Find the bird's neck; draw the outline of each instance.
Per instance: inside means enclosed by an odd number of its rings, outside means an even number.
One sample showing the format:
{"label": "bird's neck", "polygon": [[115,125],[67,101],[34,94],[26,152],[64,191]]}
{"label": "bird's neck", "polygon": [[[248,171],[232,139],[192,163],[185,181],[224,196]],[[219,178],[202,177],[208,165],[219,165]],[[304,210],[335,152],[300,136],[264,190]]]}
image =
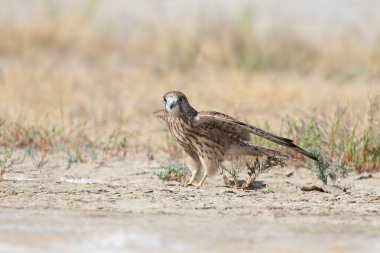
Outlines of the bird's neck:
{"label": "bird's neck", "polygon": [[166,114],[166,118],[170,118],[175,119],[175,118],[180,119],[186,122],[193,120],[197,115],[198,113],[193,107],[189,106],[188,106],[184,108],[180,108],[177,112],[167,113]]}

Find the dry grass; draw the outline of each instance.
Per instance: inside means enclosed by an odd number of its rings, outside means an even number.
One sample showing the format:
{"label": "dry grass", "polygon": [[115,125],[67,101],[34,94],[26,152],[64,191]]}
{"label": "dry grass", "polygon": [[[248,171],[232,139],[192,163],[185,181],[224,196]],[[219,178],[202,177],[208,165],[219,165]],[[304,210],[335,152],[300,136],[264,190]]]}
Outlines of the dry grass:
{"label": "dry grass", "polygon": [[[378,103],[380,88],[380,39],[372,48],[364,47],[349,36],[341,42],[322,45],[311,45],[291,34],[282,34],[276,31],[264,38],[258,38],[250,22],[250,12],[243,13],[241,19],[234,22],[225,19],[222,31],[206,23],[184,31],[166,29],[157,24],[145,24],[124,36],[108,27],[97,27],[92,22],[94,6],[90,5],[75,13],[57,13],[48,8],[48,15],[38,17],[27,23],[9,21],[0,24],[0,122],[4,122],[1,127],[0,146],[14,148],[32,148],[42,152],[61,151],[68,153],[68,163],[96,159],[99,154],[92,150],[101,150],[102,158],[113,156],[123,158],[130,152],[146,152],[148,157],[154,157],[155,153],[167,154],[178,159],[180,151],[162,129],[161,123],[152,117],[151,112],[161,106],[161,95],[168,90],[181,90],[187,94],[195,108],[221,111],[251,123],[295,139],[301,146],[319,148],[330,158],[354,163],[358,171],[363,167],[379,168],[379,133],[373,122],[379,121],[378,108],[369,105]],[[336,109],[344,106],[344,116],[337,115]]]}

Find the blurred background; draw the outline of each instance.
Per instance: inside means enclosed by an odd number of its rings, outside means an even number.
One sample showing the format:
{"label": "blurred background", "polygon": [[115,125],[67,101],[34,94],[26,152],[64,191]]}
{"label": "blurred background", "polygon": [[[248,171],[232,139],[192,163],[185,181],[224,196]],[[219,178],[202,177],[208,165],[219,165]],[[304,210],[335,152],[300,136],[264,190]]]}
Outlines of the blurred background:
{"label": "blurred background", "polygon": [[[231,1],[199,0],[138,1],[100,0],[67,1],[61,0],[10,1],[0,0],[0,122],[5,122],[0,144],[16,146],[57,147],[59,143],[77,148],[84,145],[104,148],[134,146],[151,147],[166,139],[165,134],[160,134],[162,123],[152,117],[151,112],[161,107],[163,94],[170,90],[182,90],[196,109],[221,111],[251,123],[297,139],[300,144],[311,145],[315,136],[295,136],[311,122],[316,125],[309,131],[319,131],[337,123],[342,116],[347,124],[342,131],[348,136],[352,133],[351,127],[355,126],[354,136],[360,131],[358,142],[370,124],[375,125],[379,107],[380,75],[380,2],[375,0],[314,0],[310,1],[292,0],[286,2],[246,0]],[[335,132],[326,132],[324,141],[330,145]]]}
{"label": "blurred background", "polygon": [[[302,252],[312,247],[315,252],[379,252],[379,191],[380,151],[380,0],[374,0],[223,0],[32,0],[0,0],[0,252],[145,252],[212,252],[243,251]],[[221,165],[226,185],[243,182],[248,189],[225,188],[220,174],[207,180],[204,188],[199,190],[183,186],[190,175],[184,164],[183,154],[162,122],[151,114],[162,107],[162,95],[171,90],[182,90],[196,110],[215,110],[287,138],[321,158],[318,163],[312,164],[295,153],[287,166],[270,170],[242,160]],[[271,142],[252,136],[252,143],[282,150]]]}

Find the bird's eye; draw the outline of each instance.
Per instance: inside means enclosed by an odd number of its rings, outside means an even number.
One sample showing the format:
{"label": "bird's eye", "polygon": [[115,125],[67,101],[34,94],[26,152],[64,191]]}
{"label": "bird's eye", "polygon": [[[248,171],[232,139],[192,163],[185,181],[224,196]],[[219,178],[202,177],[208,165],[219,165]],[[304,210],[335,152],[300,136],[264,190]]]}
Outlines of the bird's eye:
{"label": "bird's eye", "polygon": [[177,100],[180,102],[182,102],[183,98],[181,97]]}
{"label": "bird's eye", "polygon": [[163,99],[165,103],[167,102],[166,98]]}

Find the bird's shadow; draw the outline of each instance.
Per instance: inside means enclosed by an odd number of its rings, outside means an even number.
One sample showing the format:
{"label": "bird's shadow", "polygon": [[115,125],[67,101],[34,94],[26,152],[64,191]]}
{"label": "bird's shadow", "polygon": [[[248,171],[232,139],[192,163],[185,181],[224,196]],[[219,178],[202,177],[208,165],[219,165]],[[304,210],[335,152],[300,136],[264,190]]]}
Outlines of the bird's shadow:
{"label": "bird's shadow", "polygon": [[[238,184],[239,184],[238,188],[241,189],[248,191],[253,190],[257,190],[261,189],[266,188],[266,183],[265,185],[264,181],[256,181],[252,182],[249,186],[243,188],[242,186],[244,185],[246,181],[244,180],[238,180]],[[235,186],[235,182],[233,180],[229,180],[229,186],[225,184],[224,187],[231,188],[236,188]]]}

